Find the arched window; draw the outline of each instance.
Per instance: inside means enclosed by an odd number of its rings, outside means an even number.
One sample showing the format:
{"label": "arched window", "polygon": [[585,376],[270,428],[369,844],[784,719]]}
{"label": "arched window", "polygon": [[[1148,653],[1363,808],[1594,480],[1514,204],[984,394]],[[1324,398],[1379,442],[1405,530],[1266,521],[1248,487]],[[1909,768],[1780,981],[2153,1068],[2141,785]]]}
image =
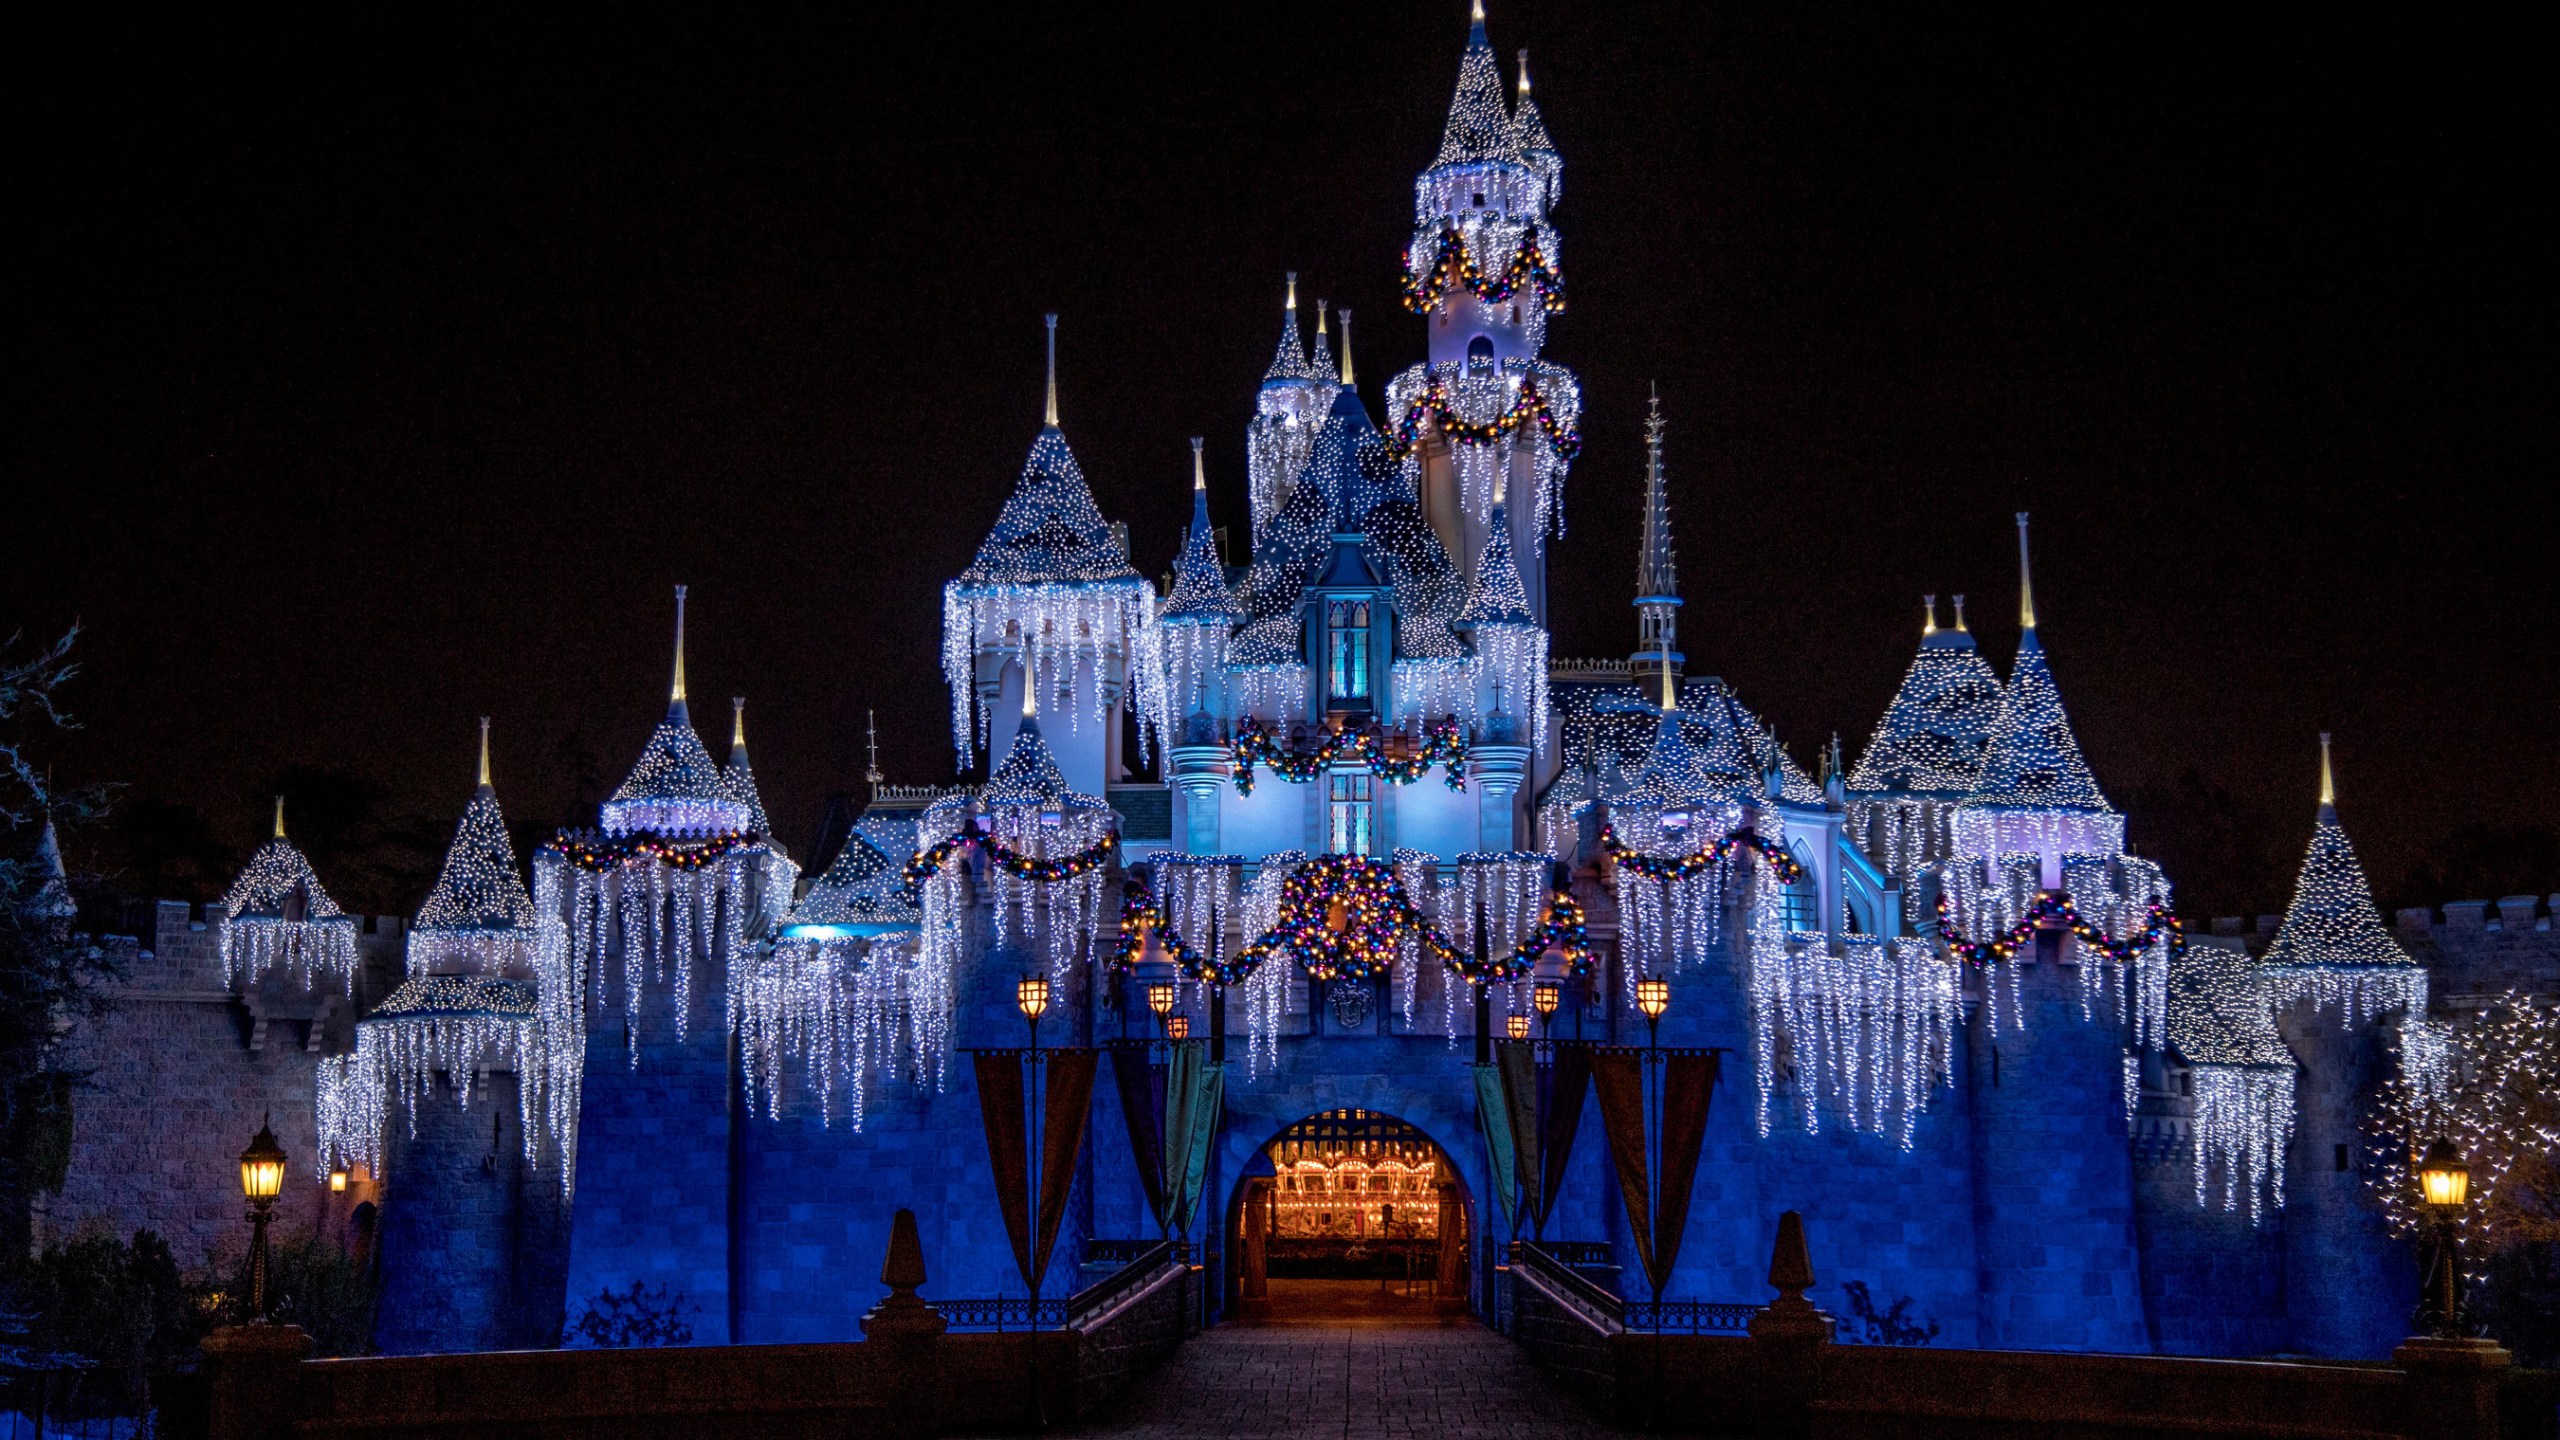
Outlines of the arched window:
{"label": "arched window", "polygon": [[1328,771],[1328,848],[1332,853],[1362,855],[1370,854],[1373,831],[1373,776],[1367,769],[1345,769]]}
{"label": "arched window", "polygon": [[1784,927],[1790,931],[1817,931],[1824,928],[1820,913],[1818,872],[1801,844],[1791,842],[1788,848],[1800,867],[1800,878],[1786,885],[1782,898]]}
{"label": "arched window", "polygon": [[1326,633],[1327,695],[1334,701],[1365,701],[1370,697],[1369,650],[1370,605],[1366,600],[1331,600],[1327,606]]}
{"label": "arched window", "polygon": [[1495,363],[1495,352],[1493,344],[1489,337],[1477,334],[1469,343],[1467,353],[1467,369],[1472,374],[1491,374]]}

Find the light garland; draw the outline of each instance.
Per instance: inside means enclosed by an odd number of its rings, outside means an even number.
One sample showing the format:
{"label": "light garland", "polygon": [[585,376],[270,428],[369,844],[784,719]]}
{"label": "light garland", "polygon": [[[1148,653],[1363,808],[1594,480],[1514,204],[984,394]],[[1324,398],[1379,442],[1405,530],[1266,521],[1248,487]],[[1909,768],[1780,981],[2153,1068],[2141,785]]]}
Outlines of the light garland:
{"label": "light garland", "polygon": [[358,920],[343,913],[322,886],[305,857],[283,834],[279,801],[277,835],[253,855],[225,897],[218,946],[227,985],[257,984],[270,972],[290,974],[303,989],[314,988],[321,977],[335,977],[350,997],[357,964]]}
{"label": "light garland", "polygon": [[1407,404],[1388,443],[1390,453],[1399,458],[1412,454],[1419,445],[1426,425],[1459,446],[1491,447],[1526,426],[1536,426],[1557,458],[1568,463],[1580,454],[1582,436],[1569,415],[1560,415],[1540,388],[1535,374],[1521,372],[1509,403],[1484,421],[1471,421],[1463,414],[1457,398],[1458,386],[1434,376]]}
{"label": "light garland", "polygon": [[1313,749],[1303,752],[1288,751],[1261,721],[1249,715],[1240,719],[1229,747],[1234,769],[1233,782],[1239,794],[1251,794],[1256,765],[1266,766],[1292,784],[1310,783],[1331,768],[1359,765],[1394,784],[1411,784],[1423,777],[1433,765],[1445,763],[1444,782],[1452,791],[1465,791],[1468,741],[1453,719],[1435,722],[1403,756],[1394,754],[1392,738],[1376,726],[1343,726],[1321,733]]}
{"label": "light garland", "polygon": [[1327,854],[1293,866],[1278,885],[1277,922],[1240,951],[1236,962],[1246,976],[1274,953],[1288,951],[1312,979],[1360,981],[1382,977],[1392,969],[1407,938],[1417,941],[1424,957],[1454,964],[1458,952],[1412,901],[1391,863],[1368,856]]}
{"label": "light garland", "polygon": [[[1932,1087],[1952,1084],[1952,1035],[1963,1009],[1956,968],[1938,957],[1925,941],[1848,937],[1836,953],[1817,936],[1792,941],[1775,925],[1756,925],[1748,958],[1760,1135],[1769,1135],[1779,1037],[1787,1041],[1802,1130],[1818,1134],[1824,1107],[1838,1111],[1850,1129],[1890,1136],[1906,1154],[1913,1146],[1917,1116],[1926,1111]],[[1770,908],[1764,899],[1754,914]]]}
{"label": "light garland", "polygon": [[319,1174],[341,1160],[384,1174],[384,1133],[395,1113],[406,1120],[409,1137],[416,1138],[417,1110],[433,1096],[439,1074],[447,1078],[457,1107],[468,1110],[479,1072],[503,1068],[516,1074],[523,1153],[527,1166],[538,1168],[547,1150],[566,1167],[576,1126],[575,1091],[563,1093],[551,1084],[557,1068],[549,1063],[550,1039],[542,1023],[534,984],[526,981],[481,976],[437,975],[408,979],[359,1025],[353,1052],[320,1062],[315,1100],[319,1135]]}
{"label": "light garland", "polygon": [[1542,251],[1535,223],[1525,226],[1507,263],[1498,271],[1488,275],[1471,255],[1465,235],[1455,226],[1442,230],[1427,265],[1417,272],[1411,247],[1405,255],[1406,273],[1401,282],[1403,306],[1412,313],[1427,313],[1439,306],[1452,288],[1463,288],[1489,304],[1502,304],[1527,290],[1551,314],[1565,310],[1564,281]]}

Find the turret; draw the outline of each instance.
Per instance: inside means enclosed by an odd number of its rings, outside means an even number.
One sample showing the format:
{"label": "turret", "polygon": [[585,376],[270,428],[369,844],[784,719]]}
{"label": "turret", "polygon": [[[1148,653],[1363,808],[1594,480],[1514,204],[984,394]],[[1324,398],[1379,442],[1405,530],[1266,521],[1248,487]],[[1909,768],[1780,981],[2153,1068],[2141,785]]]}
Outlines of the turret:
{"label": "turret", "polygon": [[760,797],[748,753],[744,724],[745,697],[733,697],[733,730],[730,754],[722,773],[723,782],[731,797],[745,806],[748,813],[746,828],[765,839],[767,846],[777,854],[785,853],[778,840],[773,837],[771,824]]}
{"label": "turret", "polygon": [[1640,688],[1650,689],[1655,672],[1675,680],[1684,659],[1677,649],[1677,615],[1682,603],[1679,593],[1666,483],[1662,466],[1664,426],[1657,389],[1650,395],[1645,429],[1646,461],[1642,524],[1634,603],[1639,615],[1639,644],[1629,663]]}
{"label": "turret", "polygon": [[747,804],[735,796],[722,771],[706,750],[690,721],[685,674],[685,610],[687,586],[677,587],[673,670],[668,709],[626,780],[601,809],[602,826],[607,834],[617,836],[640,834],[698,837],[738,833],[750,829],[754,818]]}
{"label": "turret", "polygon": [[1256,533],[1284,503],[1314,445],[1315,435],[1331,404],[1336,381],[1332,365],[1322,353],[1322,305],[1319,301],[1318,358],[1310,359],[1302,345],[1294,272],[1288,273],[1283,326],[1276,353],[1256,396],[1256,414],[1247,429],[1248,489],[1252,527]]}
{"label": "turret", "polygon": [[1963,595],[1955,596],[1956,625],[1942,629],[1937,622],[1937,596],[1924,596],[1924,625],[1918,650],[1865,751],[1847,778],[1849,834],[1878,866],[1897,880],[1905,900],[1907,921],[1916,925],[1926,919],[1921,872],[1951,853],[1953,809],[1976,787],[2004,693],[1997,674],[1982,659],[1963,621]]}
{"label": "turret", "polygon": [[2427,1009],[2427,974],[2382,924],[2368,881],[2337,816],[2329,734],[2322,733],[2319,801],[2314,830],[2286,917],[2260,964],[2280,1010],[2307,1001],[2323,1012],[2335,1012],[2340,1024],[2351,1030],[2370,1017],[2393,1011],[2422,1018]]}
{"label": "turret", "polygon": [[284,796],[275,799],[272,839],[249,860],[225,897],[219,947],[228,983],[256,985],[270,972],[287,972],[303,988],[313,988],[324,977],[335,980],[344,993],[352,994],[357,958],[358,920],[342,911],[326,891],[305,857],[286,835]]}
{"label": "turret", "polygon": [[1142,750],[1151,742],[1162,707],[1151,693],[1130,696],[1130,685],[1153,686],[1147,667],[1129,668],[1142,634],[1152,621],[1156,595],[1130,564],[1124,541],[1103,519],[1056,419],[1056,316],[1049,323],[1048,421],[1034,442],[1017,486],[967,570],[944,587],[943,660],[952,697],[954,741],[965,766],[983,741],[995,755],[1009,747],[1014,720],[1028,692],[1051,717],[1061,760],[1078,784],[1096,794],[1121,774],[1118,717],[1125,705],[1137,711]]}

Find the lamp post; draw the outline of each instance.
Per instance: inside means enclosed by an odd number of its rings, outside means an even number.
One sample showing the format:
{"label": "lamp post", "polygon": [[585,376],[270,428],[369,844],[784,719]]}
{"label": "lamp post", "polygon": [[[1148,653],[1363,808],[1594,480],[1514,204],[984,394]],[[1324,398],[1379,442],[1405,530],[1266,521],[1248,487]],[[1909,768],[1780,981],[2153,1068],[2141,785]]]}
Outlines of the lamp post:
{"label": "lamp post", "polygon": [[1506,1028],[1509,1038],[1514,1041],[1523,1041],[1530,1037],[1532,1021],[1526,1013],[1513,1013],[1507,1017]]}
{"label": "lamp post", "polygon": [[1165,1020],[1165,1032],[1168,1039],[1178,1043],[1187,1039],[1190,1032],[1190,1022],[1188,1016],[1174,1015]]}
{"label": "lamp post", "polygon": [[2427,1307],[2431,1312],[2429,1333],[2439,1339],[2460,1339],[2459,1220],[2467,1200],[2471,1170],[2448,1138],[2440,1136],[2430,1144],[2420,1160],[2418,1176],[2428,1209],[2435,1221],[2436,1241],[2427,1279]]}
{"label": "lamp post", "polygon": [[1544,1036],[1551,1042],[1553,1017],[1561,1002],[1561,985],[1557,980],[1542,979],[1535,982],[1532,989],[1532,1005],[1540,1019]]}
{"label": "lamp post", "polygon": [[1167,979],[1148,983],[1145,991],[1147,1006],[1156,1017],[1161,1027],[1167,1025],[1177,997],[1176,985]]}
{"label": "lamp post", "polygon": [[253,1235],[250,1259],[250,1319],[254,1324],[266,1321],[270,1211],[282,1188],[288,1156],[272,1134],[267,1120],[262,1118],[261,1128],[240,1157],[240,1175],[243,1192],[249,1204]]}
{"label": "lamp post", "polygon": [[1658,1025],[1669,1006],[1670,990],[1667,980],[1656,977],[1639,980],[1636,990],[1636,1002],[1648,1025],[1648,1050],[1658,1049]]}
{"label": "lamp post", "polygon": [[[1029,1107],[1026,1150],[1027,1217],[1033,1252],[1037,1255],[1040,1224],[1040,1160],[1045,1126],[1040,1094],[1041,1064],[1038,1035],[1040,1022],[1051,1001],[1051,984],[1045,976],[1034,974],[1019,978],[1015,993],[1017,1008],[1029,1024]],[[1046,1430],[1038,1366],[1038,1341],[1031,1339],[1027,1369],[1031,1388],[1031,1406],[1036,1428]],[[1028,1283],[1027,1330],[1036,1338],[1043,1266],[1035,1266]]]}

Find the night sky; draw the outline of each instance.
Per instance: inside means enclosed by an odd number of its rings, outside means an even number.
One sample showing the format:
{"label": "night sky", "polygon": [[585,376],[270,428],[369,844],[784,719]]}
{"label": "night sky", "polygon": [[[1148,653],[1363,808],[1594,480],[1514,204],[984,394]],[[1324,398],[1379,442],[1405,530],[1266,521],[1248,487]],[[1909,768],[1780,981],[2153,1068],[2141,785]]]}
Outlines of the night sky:
{"label": "night sky", "polygon": [[[1421,353],[1421,325],[1395,302],[1414,174],[1434,152],[1465,29],[1460,0],[1237,10],[1188,29],[1127,15],[902,6],[894,28],[787,20],[388,27],[323,10],[296,19],[125,15],[120,28],[22,35],[13,87],[10,462],[0,630],[83,624],[76,734],[40,743],[64,785],[114,780],[163,826],[191,811],[223,846],[255,843],[272,777],[299,766],[376,788],[380,826],[440,838],[470,789],[475,716],[494,715],[499,795],[519,822],[556,824],[621,776],[663,707],[671,584],[693,586],[690,671],[705,739],[725,752],[726,695],[745,694],[759,778],[783,839],[803,848],[827,792],[859,786],[864,709],[878,707],[884,767],[909,784],[952,776],[936,597],[996,516],[1039,421],[1041,312],[1061,311],[1063,425],[1107,515],[1130,523],[1141,569],[1166,569],[1187,511],[1188,435],[1208,435],[1213,510],[1242,533],[1244,424],[1277,331],[1282,274],[1350,309],[1366,393]],[[1923,592],[1968,593],[1975,629],[2004,671],[2016,636],[2012,511],[2035,512],[2040,621],[2057,679],[2097,775],[2197,913],[2280,909],[2313,814],[2317,731],[2337,731],[2341,812],[2388,902],[2560,885],[2560,584],[2554,562],[2552,113],[2544,21],[2049,6],[2000,16],[1494,2],[1496,49],[1530,48],[1539,101],[1567,165],[1557,224],[1570,300],[1546,351],[1584,378],[1587,437],[1550,567],[1559,655],[1628,651],[1645,386],[1661,385],[1691,672],[1724,675],[1809,765],[1832,731],[1862,748],[1916,643]],[[86,841],[95,864],[133,868],[111,825]]]}

